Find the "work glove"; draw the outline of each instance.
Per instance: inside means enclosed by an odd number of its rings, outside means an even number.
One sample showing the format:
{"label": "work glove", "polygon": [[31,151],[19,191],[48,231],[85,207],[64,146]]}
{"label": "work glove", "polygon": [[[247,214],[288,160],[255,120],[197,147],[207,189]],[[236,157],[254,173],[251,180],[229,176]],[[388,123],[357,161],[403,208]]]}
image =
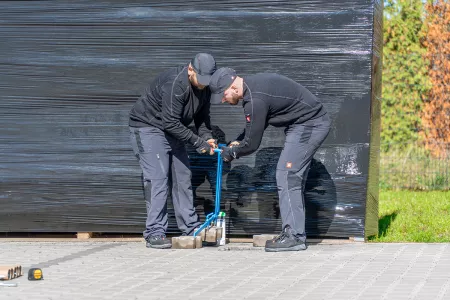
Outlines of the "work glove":
{"label": "work glove", "polygon": [[207,154],[212,155],[214,154],[214,150],[213,149],[208,142],[204,140],[199,138],[194,145],[195,148],[196,146],[196,151],[200,154]]}
{"label": "work glove", "polygon": [[236,158],[235,153],[231,147],[224,147],[223,146],[221,156],[222,154],[222,159],[226,162],[230,162]]}

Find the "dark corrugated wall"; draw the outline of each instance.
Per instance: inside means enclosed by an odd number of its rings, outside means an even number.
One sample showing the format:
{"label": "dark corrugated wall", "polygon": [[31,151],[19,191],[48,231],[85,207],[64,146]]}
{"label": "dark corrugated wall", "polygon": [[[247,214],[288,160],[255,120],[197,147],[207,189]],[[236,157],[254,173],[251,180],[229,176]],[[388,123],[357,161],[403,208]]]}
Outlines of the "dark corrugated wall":
{"label": "dark corrugated wall", "polygon": [[[0,205],[0,232],[46,231],[142,232],[145,221],[145,208],[140,181],[139,167],[132,153],[128,135],[128,112],[139,94],[156,74],[169,67],[186,63],[198,52],[209,52],[215,56],[219,67],[230,66],[243,75],[266,71],[282,73],[303,84],[323,101],[333,120],[332,131],[315,156],[306,187],[307,231],[309,236],[335,237],[366,236],[377,232],[378,170],[382,31],[382,3],[378,1],[343,1],[243,1],[126,1],[0,1]],[[229,233],[237,235],[278,232],[281,228],[275,180],[275,166],[285,138],[282,130],[269,127],[259,151],[254,155],[237,160],[225,167],[222,203],[229,218]],[[213,197],[209,188],[208,175],[214,176],[214,160],[191,153],[194,186],[198,186],[196,204],[203,220],[203,209],[210,210]],[[231,141],[244,126],[242,108],[216,104],[211,110],[218,137]],[[171,209],[170,233],[178,233]]]}

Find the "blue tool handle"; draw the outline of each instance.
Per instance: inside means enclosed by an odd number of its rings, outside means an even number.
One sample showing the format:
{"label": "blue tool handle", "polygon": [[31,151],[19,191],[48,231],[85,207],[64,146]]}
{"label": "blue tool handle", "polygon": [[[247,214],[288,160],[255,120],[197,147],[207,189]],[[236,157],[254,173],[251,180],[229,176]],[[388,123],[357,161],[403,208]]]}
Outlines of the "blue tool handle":
{"label": "blue tool handle", "polygon": [[205,228],[210,224],[216,220],[219,214],[220,210],[221,187],[222,185],[222,167],[223,163],[221,158],[221,154],[222,150],[221,147],[226,147],[226,144],[219,144],[217,148],[213,150],[218,154],[217,159],[218,159],[216,177],[215,209],[214,213],[211,213],[206,216],[206,218],[205,222],[201,225],[199,229],[194,232],[193,236],[195,237]]}
{"label": "blue tool handle", "polygon": [[214,152],[219,153],[221,153],[222,150],[220,149],[227,146],[226,144],[218,144],[218,148],[216,148],[215,147]]}

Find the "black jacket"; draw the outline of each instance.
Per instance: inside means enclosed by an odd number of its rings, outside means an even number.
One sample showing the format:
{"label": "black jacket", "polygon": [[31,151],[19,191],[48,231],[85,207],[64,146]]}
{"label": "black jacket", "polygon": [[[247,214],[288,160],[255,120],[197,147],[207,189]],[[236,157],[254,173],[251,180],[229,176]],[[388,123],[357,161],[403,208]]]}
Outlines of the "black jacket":
{"label": "black jacket", "polygon": [[243,106],[246,120],[246,126],[244,131],[236,140],[241,141],[240,145],[232,148],[233,155],[237,158],[250,154],[257,150],[260,145],[264,131],[269,125],[276,127],[286,127],[293,124],[302,124],[322,116],[327,113],[321,102],[308,90],[303,86],[284,76],[270,73],[261,73],[243,78],[244,84]]}
{"label": "black jacket", "polygon": [[[198,90],[190,84],[188,77],[188,66],[181,66],[167,70],[154,79],[132,108],[130,114],[129,126],[134,127],[155,127],[163,130],[178,139],[184,142],[188,142],[198,148],[205,146],[206,140],[211,138],[211,128],[209,115],[210,111],[210,97],[211,93],[208,87],[202,90]],[[187,127],[193,122],[193,120],[199,134],[197,135]]]}

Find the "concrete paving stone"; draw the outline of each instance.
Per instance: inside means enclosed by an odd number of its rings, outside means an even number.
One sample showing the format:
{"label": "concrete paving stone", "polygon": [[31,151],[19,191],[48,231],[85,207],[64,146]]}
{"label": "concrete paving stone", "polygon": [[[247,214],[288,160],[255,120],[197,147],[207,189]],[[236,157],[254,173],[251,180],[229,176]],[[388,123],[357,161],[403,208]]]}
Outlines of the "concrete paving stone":
{"label": "concrete paving stone", "polygon": [[450,272],[449,273],[450,266],[449,266],[445,268],[439,268],[441,269],[436,268],[430,273],[429,278],[449,278]]}
{"label": "concrete paving stone", "polygon": [[277,296],[271,297],[269,299],[284,300],[290,300],[294,299],[290,296],[286,296],[282,295],[281,296]]}
{"label": "concrete paving stone", "polygon": [[442,293],[439,294],[439,297],[441,297],[437,299],[450,299],[450,289],[447,289],[446,292]]}
{"label": "concrete paving stone", "polygon": [[428,296],[429,298],[430,299],[437,299],[440,293],[440,290],[438,289],[431,289],[427,288],[429,289],[423,289],[415,295],[417,296],[415,297],[419,297]]}
{"label": "concrete paving stone", "polygon": [[430,296],[426,295],[419,295],[421,296],[417,296],[412,299],[415,300],[426,300],[435,299],[439,299],[437,298],[431,298]]}
{"label": "concrete paving stone", "polygon": [[[135,299],[145,295],[144,299],[153,299],[146,297],[147,290],[141,286],[140,282],[150,284],[155,293],[163,292],[157,298],[166,299],[166,290],[175,292],[169,297],[176,299],[185,299],[191,288],[201,286],[201,280],[207,280],[212,271],[218,271],[211,280],[218,281],[237,297],[248,294],[250,299],[266,299],[268,294],[303,293],[307,289],[312,295],[318,291],[325,291],[333,300],[342,299],[350,299],[363,291],[358,299],[379,299],[379,293],[387,291],[387,299],[399,292],[401,297],[415,294],[419,297],[428,291],[436,289],[444,299],[449,299],[449,275],[450,259],[446,258],[450,251],[448,244],[431,245],[425,244],[349,244],[332,247],[318,245],[310,248],[306,252],[271,255],[262,251],[221,251],[201,248],[203,261],[199,262],[197,253],[188,253],[184,250],[154,251],[146,249],[143,243],[126,243],[71,259],[69,255],[86,250],[86,246],[79,243],[50,245],[42,243],[30,243],[27,251],[13,251],[21,245],[8,244],[8,253],[15,253],[14,257],[4,254],[0,256],[0,260],[28,261],[31,266],[38,258],[40,263],[69,256],[67,261],[44,268],[46,280],[37,284],[32,284],[26,280],[20,282],[20,290],[10,293],[9,299],[30,299],[67,298],[81,290],[85,298],[89,295],[101,295],[109,293],[100,289],[106,287],[118,295],[117,299],[126,294],[126,299]],[[135,287],[121,286],[119,278],[105,276],[104,273],[128,274]],[[198,298],[212,299],[216,297],[218,286],[203,291],[197,294]],[[87,280],[74,280],[71,276],[86,274],[90,274]],[[435,260],[435,269],[430,269],[426,262]],[[109,243],[98,243],[88,246],[93,248],[103,245],[113,245]],[[311,281],[308,272],[321,278]],[[361,256],[368,259],[359,261],[362,265],[354,264]],[[155,287],[154,283],[159,275],[161,283]],[[32,255],[38,247],[41,253],[36,256]],[[425,282],[420,279],[425,275],[430,275]],[[420,284],[418,290],[410,286]],[[259,288],[254,294],[248,293]],[[237,276],[240,283],[233,280]],[[314,299],[305,295],[305,299]],[[137,270],[133,279],[134,268]],[[94,283],[89,283],[91,277]],[[347,279],[354,275],[352,280]],[[183,285],[189,285],[183,289]]]}
{"label": "concrete paving stone", "polygon": [[[247,296],[242,299],[249,300],[262,300],[268,298],[264,295],[260,294],[254,294]],[[292,298],[290,299],[292,300]]]}
{"label": "concrete paving stone", "polygon": [[450,283],[450,271],[448,274],[441,277],[428,277],[425,284],[428,286],[428,285],[435,286],[440,286]]}
{"label": "concrete paving stone", "polygon": [[[351,290],[349,289],[344,289],[346,290],[341,290],[337,292],[334,294],[333,295],[331,299],[340,298],[345,297],[343,298],[350,299],[354,299],[353,297],[357,296],[359,294],[358,291]],[[366,299],[363,297],[359,297],[361,298],[355,298],[358,299]],[[369,293],[363,293],[365,294],[372,295]]]}
{"label": "concrete paving stone", "polygon": [[389,293],[385,298],[385,299],[389,299],[404,300],[409,300],[410,298],[409,299],[409,294],[401,293]]}

